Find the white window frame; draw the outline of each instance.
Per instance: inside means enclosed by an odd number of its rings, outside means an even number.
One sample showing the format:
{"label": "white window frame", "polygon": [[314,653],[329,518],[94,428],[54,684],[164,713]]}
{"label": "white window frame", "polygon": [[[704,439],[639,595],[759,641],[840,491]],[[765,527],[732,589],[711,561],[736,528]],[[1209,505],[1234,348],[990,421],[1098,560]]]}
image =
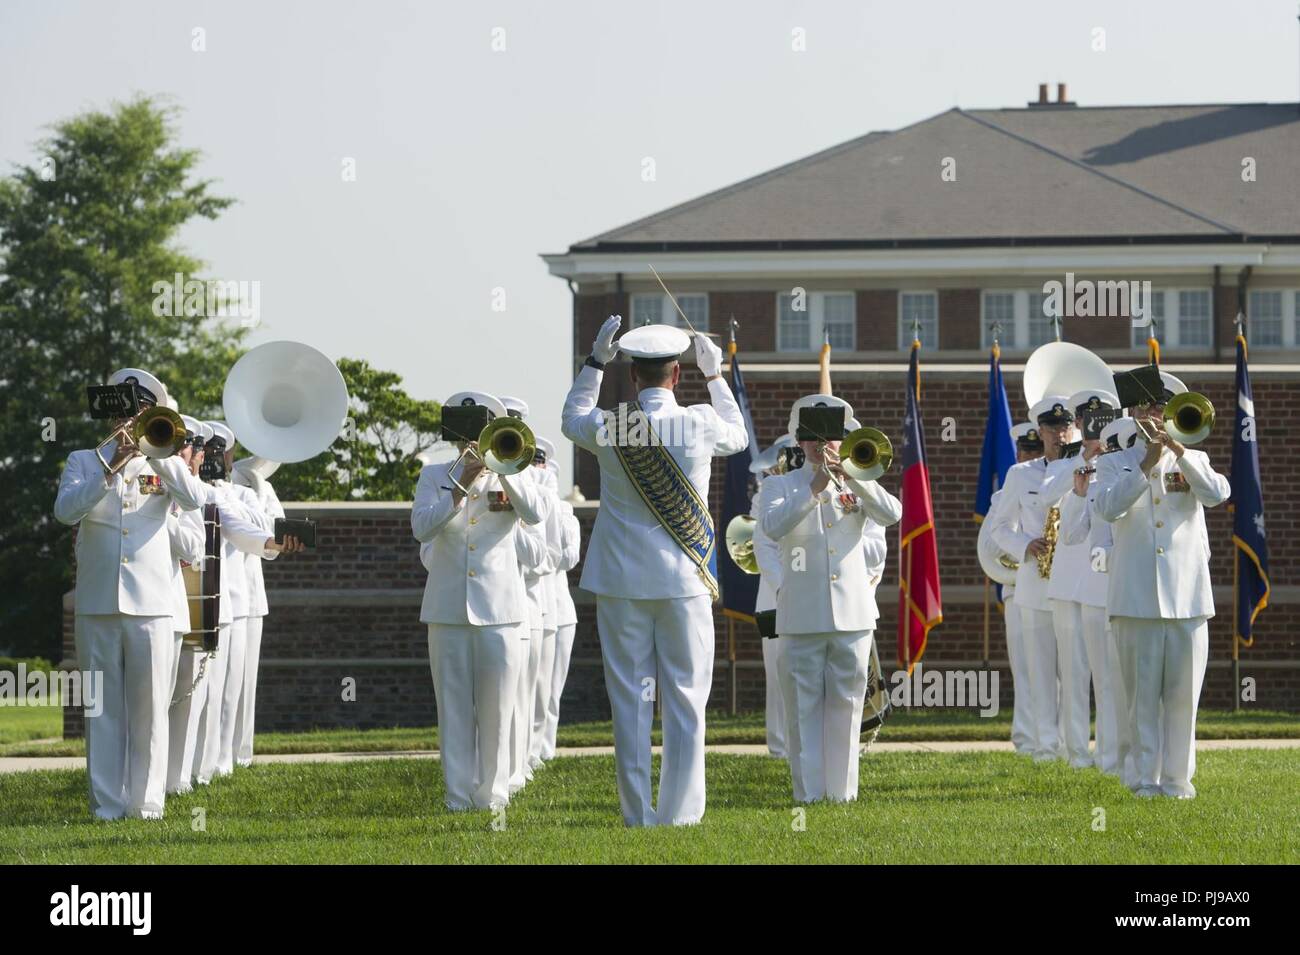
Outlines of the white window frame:
{"label": "white window frame", "polygon": [[[805,290],[805,300],[809,331],[809,340],[808,351],[819,351],[824,340],[825,326],[825,301],[828,296],[843,296],[849,299],[851,310],[849,325],[851,336],[851,342],[848,346],[834,345],[837,350],[856,351],[857,297],[855,290],[827,290],[811,291]],[[790,290],[783,290],[776,293],[775,304],[775,341],[777,350],[789,353],[800,352],[800,349],[782,349],[781,344],[781,310],[782,298],[793,297],[794,293]]]}
{"label": "white window frame", "polygon": [[[1215,303],[1213,286],[1181,286],[1180,287],[1152,288],[1152,296],[1162,296],[1164,314],[1157,329],[1157,340],[1162,348],[1191,348],[1208,351],[1214,347],[1217,333],[1215,318]],[[1184,292],[1197,292],[1207,294],[1209,301],[1209,341],[1205,344],[1183,345],[1181,341],[1180,304],[1180,294]],[[1147,348],[1146,339],[1150,329],[1145,327],[1143,342],[1131,342],[1131,349],[1135,351],[1143,351]],[[1130,340],[1134,334],[1134,327],[1130,324]]]}
{"label": "white window frame", "polygon": [[926,345],[922,339],[923,346],[937,350],[943,346],[940,336],[940,321],[938,291],[934,289],[905,289],[898,292],[897,299],[897,323],[899,347],[899,351],[910,351],[915,336],[910,322],[905,321],[903,305],[905,296],[911,295],[915,296],[920,295],[930,296],[934,302],[934,341],[933,345]]}
{"label": "white window frame", "polygon": [[[686,329],[686,325],[678,314],[669,297],[660,291],[656,293],[632,293],[631,298],[631,321],[635,322],[638,314],[638,304],[651,300],[657,300],[659,304],[659,319],[654,324],[664,324]],[[704,332],[709,330],[709,294],[705,292],[693,293],[678,293],[676,297],[679,303],[684,303],[688,300],[702,300],[704,306],[703,313],[704,317],[703,324],[696,323],[696,330]]]}
{"label": "white window frame", "polygon": [[1279,293],[1281,300],[1281,333],[1282,341],[1279,345],[1259,343],[1252,338],[1253,309],[1247,312],[1247,341],[1250,349],[1281,350],[1296,348],[1300,321],[1300,290],[1279,288],[1262,288],[1248,290],[1248,309],[1254,296],[1260,293]]}
{"label": "white window frame", "polygon": [[[981,290],[980,306],[981,338],[981,346],[986,349],[991,347],[993,342],[991,326],[993,319],[987,315],[987,295],[1010,295],[1013,299],[1012,317],[1009,324],[1004,322],[1003,332],[1000,342],[1002,348],[1021,350],[1029,350],[1036,346],[1030,343],[1031,316],[1030,311],[1030,296],[1046,294],[1040,289],[986,288]],[[1055,337],[1053,332],[1049,341]]]}

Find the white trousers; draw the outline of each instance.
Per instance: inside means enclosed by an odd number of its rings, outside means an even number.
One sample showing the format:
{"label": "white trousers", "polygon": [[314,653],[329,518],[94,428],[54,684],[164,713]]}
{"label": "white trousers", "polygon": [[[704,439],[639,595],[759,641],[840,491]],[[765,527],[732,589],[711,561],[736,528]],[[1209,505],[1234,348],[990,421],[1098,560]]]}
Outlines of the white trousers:
{"label": "white trousers", "polygon": [[1078,602],[1052,599],[1050,603],[1057,648],[1060,718],[1066,755],[1072,768],[1081,768],[1092,765],[1094,760],[1089,748],[1091,724],[1090,695],[1091,673],[1083,627],[1082,605]]}
{"label": "white trousers", "polygon": [[533,690],[543,637],[542,629],[532,629],[525,623],[517,626],[516,639],[520,641],[519,651],[520,659],[511,705],[509,741],[510,745],[509,774],[509,790],[512,794],[523,788],[532,777],[532,769],[527,758],[531,745]]}
{"label": "white trousers", "polygon": [[1035,750],[1036,735],[1032,712],[1027,662],[1023,645],[1021,613],[1013,598],[1003,598],[1008,655],[1013,683],[1013,711],[1011,738],[1016,751],[1023,755],[1032,756]]}
{"label": "white trousers", "polygon": [[222,701],[224,696],[234,624],[221,625],[217,650],[208,662],[205,682],[208,691],[202,704],[195,758],[195,783],[206,786],[219,772],[221,735],[220,730]]}
{"label": "white trousers", "polygon": [[221,775],[230,775],[234,769],[236,728],[239,717],[245,676],[245,663],[247,640],[247,624],[249,617],[236,618],[231,627],[229,651],[227,658],[226,677],[221,700],[219,753],[217,773]]}
{"label": "white trousers", "polygon": [[787,758],[786,736],[786,715],[779,669],[779,659],[784,653],[785,645],[780,638],[762,638],[762,656],[765,673],[765,720],[766,742],[769,753],[776,758]]}
{"label": "white trousers", "polygon": [[1110,694],[1114,711],[1114,743],[1115,755],[1113,767],[1107,770],[1103,765],[1103,770],[1118,777],[1130,790],[1138,788],[1136,765],[1133,747],[1133,731],[1128,703],[1126,676],[1123,654],[1118,644],[1113,627],[1107,620],[1107,679],[1111,687]]}
{"label": "white trousers", "polygon": [[101,699],[84,701],[101,708],[97,716],[85,715],[89,801],[92,814],[104,819],[160,817],[164,808],[168,750],[167,713],[174,658],[174,635],[171,616],[135,616],[122,614],[76,615],[74,633],[80,669],[98,675]]}
{"label": "white trousers", "polygon": [[783,635],[778,639],[786,643],[784,658],[787,757],[790,765],[794,797],[799,803],[825,799],[835,802],[857,799],[861,725],[870,665],[873,631]]}
{"label": "white trousers", "polygon": [[177,794],[191,791],[196,768],[196,755],[199,743],[199,733],[208,693],[206,668],[202,677],[198,677],[205,655],[202,651],[183,650],[180,655],[172,701],[179,700],[169,711],[169,755],[167,775],[167,792]]}
{"label": "white trousers", "polygon": [[1095,708],[1095,733],[1094,764],[1101,772],[1116,774],[1117,758],[1116,728],[1118,717],[1114,687],[1110,675],[1110,645],[1105,607],[1081,605],[1082,629]]}
{"label": "white trousers", "polygon": [[252,760],[255,716],[256,692],[264,616],[249,616],[246,620],[243,685],[235,722],[234,744],[236,761],[246,765]]}
{"label": "white trousers", "polygon": [[1208,622],[1206,617],[1169,620],[1113,616],[1110,621],[1124,662],[1126,703],[1132,727],[1137,782],[1140,789],[1157,790],[1171,796],[1196,796],[1191,780],[1195,770],[1195,720],[1208,657]]}
{"label": "white trousers", "polygon": [[538,659],[537,675],[534,680],[533,719],[529,752],[529,762],[533,769],[540,767],[545,758],[545,734],[550,694],[552,690],[552,675],[556,645],[557,631],[544,628]]}
{"label": "white trousers", "polygon": [[[627,826],[676,825],[697,823],[705,812],[705,711],[712,683],[715,639],[711,600],[708,595],[643,600],[597,595],[597,619],[607,689],[613,720],[618,791],[624,821]],[[651,801],[651,734],[656,696],[661,701],[663,744],[657,810]]]}
{"label": "white trousers", "polygon": [[437,707],[441,764],[445,782],[446,804],[452,810],[505,806],[509,798],[510,722],[522,661],[518,624],[486,626],[428,624],[428,647]]}
{"label": "white trousers", "polygon": [[554,657],[551,675],[551,687],[548,699],[547,717],[544,729],[543,757],[550,760],[555,754],[561,699],[568,673],[576,629],[576,624],[562,624],[557,631],[554,649]]}
{"label": "white trousers", "polygon": [[1058,724],[1057,645],[1051,613],[1020,606],[1021,629],[1033,730],[1033,755],[1036,760],[1056,759],[1060,754]]}

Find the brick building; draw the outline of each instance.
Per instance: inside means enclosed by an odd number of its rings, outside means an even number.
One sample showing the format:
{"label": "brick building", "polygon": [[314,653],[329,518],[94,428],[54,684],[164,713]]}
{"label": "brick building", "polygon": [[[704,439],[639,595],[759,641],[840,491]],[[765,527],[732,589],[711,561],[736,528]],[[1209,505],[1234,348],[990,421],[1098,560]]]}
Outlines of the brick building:
{"label": "brick building", "polygon": [[[1026,109],[952,110],[894,132],[875,132],[545,256],[550,271],[571,287],[575,374],[603,318],[617,312],[632,324],[677,319],[648,270],[653,263],[699,327],[723,332],[734,317],[756,429],[765,447],[781,433],[792,400],[817,388],[816,351],[826,333],[834,347],[833,383],[865,422],[897,435],[901,423],[906,352],[914,320],[921,325],[922,407],[935,505],[945,619],[931,634],[924,663],[933,667],[978,665],[982,658],[983,588],[971,515],[986,406],[987,346],[998,321],[1012,411],[1025,414],[1019,379],[1025,356],[1054,333],[1042,307],[1044,284],[1053,281],[1149,281],[1163,363],[1232,420],[1234,318],[1246,315],[1270,539],[1272,600],[1257,624],[1255,647],[1243,651],[1242,673],[1257,680],[1257,706],[1300,710],[1300,551],[1294,515],[1300,495],[1287,479],[1300,465],[1289,425],[1300,416],[1300,112],[1295,104],[1080,108],[1043,89]],[[324,520],[320,550],[265,568],[270,601],[259,702],[259,730],[430,723],[435,714],[419,607],[423,578],[405,504],[289,505]],[[1232,571],[1229,513],[1222,507],[1207,512],[1217,604],[1203,704],[1230,706]],[[563,713],[567,719],[608,717],[591,597],[576,591],[580,622]],[[1063,334],[1123,369],[1145,362],[1145,336],[1121,316],[1064,318]],[[763,679],[757,633],[737,626],[738,708],[762,707]],[[594,458],[576,451],[575,478],[588,503],[577,507],[586,537],[599,503]],[[719,614],[713,706],[729,703],[726,625]],[[879,590],[883,644],[891,647],[898,572],[891,568]],[[1011,691],[1002,627],[993,615],[991,662],[1001,668],[1004,705]],[[630,397],[625,368],[614,366],[606,373],[602,407]],[[1230,427],[1220,426],[1203,447],[1222,471],[1229,469]],[[707,401],[702,377],[688,361],[679,394],[683,402]],[[722,466],[715,466],[711,502],[720,507]],[[357,702],[341,701],[346,677],[356,680]],[[801,289],[807,309],[793,307]],[[883,482],[897,492],[897,473]]]}

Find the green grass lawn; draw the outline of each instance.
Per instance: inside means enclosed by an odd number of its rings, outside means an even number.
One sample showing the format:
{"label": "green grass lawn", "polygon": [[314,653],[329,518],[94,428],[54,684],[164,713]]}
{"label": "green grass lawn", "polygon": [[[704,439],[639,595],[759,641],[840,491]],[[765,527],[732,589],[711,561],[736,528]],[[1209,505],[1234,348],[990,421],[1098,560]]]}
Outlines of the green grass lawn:
{"label": "green grass lawn", "polygon": [[[164,821],[92,822],[87,813],[84,771],[48,771],[0,775],[0,863],[419,863],[584,862],[840,863],[882,865],[905,863],[1293,863],[1300,859],[1300,811],[1295,796],[1300,750],[1211,751],[1199,758],[1196,782],[1201,794],[1195,801],[1137,800],[1118,783],[1092,770],[1074,771],[1061,764],[1037,765],[1010,754],[873,753],[862,761],[861,799],[855,804],[808,806],[803,831],[796,831],[786,764],[762,757],[708,756],[709,808],[702,826],[678,829],[624,830],[618,814],[612,757],[562,758],[545,767],[506,812],[503,831],[493,831],[491,813],[447,813],[442,807],[442,781],[437,762],[426,760],[255,766],[184,797],[170,798]],[[193,811],[202,808],[207,830],[192,831]],[[1105,831],[1093,829],[1100,809],[1105,815]]]}
{"label": "green grass lawn", "polygon": [[[302,733],[258,734],[254,749],[261,754],[330,752],[385,752],[436,749],[437,729],[429,726],[364,730],[333,729]],[[945,740],[968,741],[1009,739],[1011,714],[1008,710],[988,719],[967,711],[919,709],[892,715],[878,739],[899,742]],[[35,739],[61,736],[61,714],[56,708],[0,707],[0,756],[84,755],[84,743],[80,740],[31,743]],[[1300,738],[1300,714],[1248,709],[1240,712],[1202,710],[1198,719],[1198,739],[1251,738]],[[706,725],[708,741],[715,744],[764,743],[763,714],[744,714],[734,717],[711,712]],[[561,725],[558,740],[561,746],[612,746],[612,726],[608,721]],[[653,738],[660,742],[658,723]]]}

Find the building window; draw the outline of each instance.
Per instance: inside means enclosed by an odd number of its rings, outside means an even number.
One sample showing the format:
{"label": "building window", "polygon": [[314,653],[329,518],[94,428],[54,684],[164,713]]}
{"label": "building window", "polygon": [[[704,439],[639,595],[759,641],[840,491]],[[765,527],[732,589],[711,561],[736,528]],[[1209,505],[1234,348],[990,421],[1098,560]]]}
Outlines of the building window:
{"label": "building window", "polygon": [[834,349],[853,351],[856,346],[856,297],[854,292],[803,292],[798,298],[792,293],[779,293],[777,305],[777,347],[779,351],[809,351],[819,348],[825,335]]}
{"label": "building window", "polygon": [[[664,324],[683,328],[687,327],[668,296],[661,293],[632,294],[632,326],[637,327],[649,324]],[[688,293],[676,295],[677,302],[697,331],[708,331],[708,293]]]}
{"label": "building window", "polygon": [[1154,336],[1163,348],[1209,348],[1213,343],[1213,301],[1211,289],[1152,289],[1149,312],[1153,327],[1132,327],[1132,343],[1134,348],[1146,349],[1148,338]]}
{"label": "building window", "polygon": [[1184,347],[1208,347],[1212,344],[1210,290],[1185,290],[1178,293],[1178,306],[1179,344]]}
{"label": "building window", "polygon": [[1026,303],[1028,322],[1028,347],[1035,348],[1043,344],[1056,340],[1056,327],[1053,316],[1047,314],[1044,305],[1045,294],[1040,291],[1027,292]]}
{"label": "building window", "polygon": [[1055,339],[1055,329],[1051,316],[1046,315],[1043,310],[1044,294],[1037,290],[999,290],[983,292],[982,343],[984,347],[991,347],[993,339],[992,326],[995,321],[1001,323],[1000,343],[1004,348],[1029,349]]}
{"label": "building window", "polygon": [[[900,350],[909,350],[915,337],[919,339],[923,348],[938,349],[939,345],[937,305],[937,292],[901,292],[900,297],[899,346]],[[919,322],[919,335],[915,328]]]}
{"label": "building window", "polygon": [[[1248,342],[1251,346],[1270,347],[1283,347],[1285,343],[1285,332],[1284,297],[1294,302],[1294,297],[1290,294],[1285,296],[1281,290],[1271,291],[1250,291],[1248,304],[1247,329]],[[1291,317],[1294,321],[1294,312]]]}

